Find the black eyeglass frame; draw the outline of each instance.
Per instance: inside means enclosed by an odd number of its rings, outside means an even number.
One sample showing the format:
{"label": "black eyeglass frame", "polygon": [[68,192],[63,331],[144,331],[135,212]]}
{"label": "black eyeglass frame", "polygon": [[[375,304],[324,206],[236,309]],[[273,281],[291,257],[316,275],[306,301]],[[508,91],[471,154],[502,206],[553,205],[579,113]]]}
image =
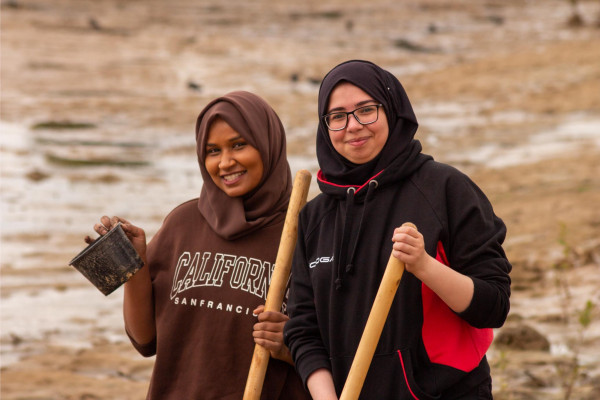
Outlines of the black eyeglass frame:
{"label": "black eyeglass frame", "polygon": [[[350,112],[338,111],[329,113],[322,116],[323,121],[325,125],[329,130],[334,131],[340,131],[346,128],[348,124],[349,115],[352,114],[358,123],[362,125],[368,125],[374,123],[378,121],[379,108],[383,106],[383,104],[373,104],[371,105],[367,105],[359,107]],[[376,116],[375,120],[365,123],[361,122],[359,118],[356,116],[355,112],[366,107],[376,107]],[[327,117],[333,114],[346,114],[346,122],[342,128],[332,129],[327,122]]]}

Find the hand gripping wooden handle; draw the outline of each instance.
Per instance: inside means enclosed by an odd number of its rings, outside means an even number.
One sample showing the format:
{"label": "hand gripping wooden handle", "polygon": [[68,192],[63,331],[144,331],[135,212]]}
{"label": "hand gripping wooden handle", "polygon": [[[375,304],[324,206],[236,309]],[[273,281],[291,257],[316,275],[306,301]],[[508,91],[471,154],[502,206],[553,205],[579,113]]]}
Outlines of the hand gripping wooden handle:
{"label": "hand gripping wooden handle", "polygon": [[[296,174],[287,211],[270,286],[268,291],[264,311],[280,311],[287,286],[291,268],[292,258],[297,238],[298,214],[306,202],[311,178],[310,171],[300,170]],[[243,400],[259,400],[270,355],[269,351],[256,343],[244,393]]]}
{"label": "hand gripping wooden handle", "polygon": [[[372,359],[382,331],[405,268],[404,263],[400,261],[391,254],[372,307],[350,370],[341,394],[340,400],[353,400],[358,399]],[[410,226],[416,229],[414,224],[407,222],[401,226]]]}

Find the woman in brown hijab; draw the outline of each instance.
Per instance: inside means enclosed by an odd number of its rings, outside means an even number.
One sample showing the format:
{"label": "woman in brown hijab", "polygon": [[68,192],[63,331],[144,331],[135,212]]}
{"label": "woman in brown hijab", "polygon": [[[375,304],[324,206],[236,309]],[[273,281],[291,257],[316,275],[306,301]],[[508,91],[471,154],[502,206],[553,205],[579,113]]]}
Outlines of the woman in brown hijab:
{"label": "woman in brown hijab", "polygon": [[290,170],[286,157],[286,144],[284,128],[275,112],[264,100],[249,92],[232,92],[209,103],[199,115],[196,126],[197,155],[204,183],[199,197],[179,205],[165,219],[162,226],[146,247],[145,232],[122,218],[105,216],[93,228],[102,235],[119,221],[145,263],[146,268],[142,268],[124,287],[124,309],[125,328],[135,348],[145,357],[157,355],[147,399],[242,399],[255,342],[269,349],[273,358],[269,364],[261,399],[300,399],[309,398],[295,372],[288,349],[283,344],[282,329],[288,318],[284,313],[264,312],[260,304],[264,303],[278,247],[292,184]]}

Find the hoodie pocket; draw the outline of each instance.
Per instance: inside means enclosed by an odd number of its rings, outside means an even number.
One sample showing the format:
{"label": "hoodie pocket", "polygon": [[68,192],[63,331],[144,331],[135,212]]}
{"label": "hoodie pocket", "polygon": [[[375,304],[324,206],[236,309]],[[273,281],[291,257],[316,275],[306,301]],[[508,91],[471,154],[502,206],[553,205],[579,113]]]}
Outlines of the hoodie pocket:
{"label": "hoodie pocket", "polygon": [[[402,398],[426,400],[431,399],[464,399],[466,393],[475,392],[483,386],[490,390],[491,379],[489,375],[489,367],[486,360],[482,360],[479,367],[470,372],[466,372],[452,367],[431,362],[422,344],[403,350],[398,350],[396,355],[398,363],[401,367],[401,376],[411,396]],[[490,398],[485,395],[473,398]],[[488,381],[488,386],[484,385]]]}
{"label": "hoodie pocket", "polygon": [[419,351],[419,347],[403,350],[398,350],[396,355],[397,361],[401,368],[401,378],[406,386],[410,396],[404,398],[424,400],[442,399],[441,395],[440,386],[437,375],[434,370],[424,351]]}

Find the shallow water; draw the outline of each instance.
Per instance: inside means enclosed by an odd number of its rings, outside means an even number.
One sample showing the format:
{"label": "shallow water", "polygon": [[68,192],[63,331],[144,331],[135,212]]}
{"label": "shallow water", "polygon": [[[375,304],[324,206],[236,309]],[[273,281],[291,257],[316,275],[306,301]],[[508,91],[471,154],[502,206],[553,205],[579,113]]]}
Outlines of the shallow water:
{"label": "shallow water", "polygon": [[509,147],[503,146],[497,143],[490,143],[474,149],[458,154],[448,154],[449,161],[462,162],[466,161],[473,164],[494,168],[501,168],[532,163],[561,156],[574,154],[592,147],[600,147],[600,119],[595,116],[574,115],[553,129],[536,133],[525,138],[523,142]]}

